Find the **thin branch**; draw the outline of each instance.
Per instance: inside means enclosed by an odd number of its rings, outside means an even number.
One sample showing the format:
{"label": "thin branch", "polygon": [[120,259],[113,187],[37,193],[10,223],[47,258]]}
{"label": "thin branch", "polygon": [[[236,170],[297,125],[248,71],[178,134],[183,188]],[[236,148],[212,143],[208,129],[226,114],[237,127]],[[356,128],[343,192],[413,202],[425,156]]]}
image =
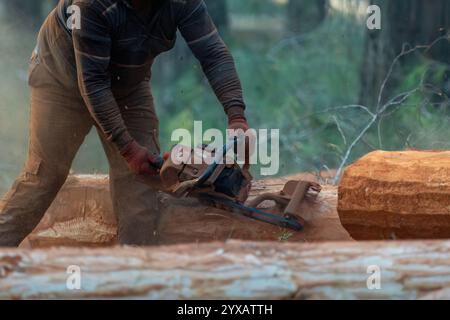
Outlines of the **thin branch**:
{"label": "thin branch", "polygon": [[346,144],[347,146],[347,140],[344,132],[343,131],[341,126],[336,116],[333,116],[333,119],[342,138],[345,146]]}
{"label": "thin branch", "polygon": [[349,109],[358,109],[362,110],[368,114],[369,114],[372,118],[375,114],[369,110],[366,106],[357,104],[353,104],[349,105],[346,105],[335,107],[328,108],[312,113],[306,115],[298,119],[301,121],[311,117],[336,111],[339,111]]}
{"label": "thin branch", "polygon": [[381,131],[382,121],[383,117],[381,117],[383,116],[379,117],[377,124],[377,130],[378,140],[379,148],[382,149],[383,149],[383,144],[381,135]]}
{"label": "thin branch", "polygon": [[425,53],[429,51],[434,45],[443,40],[448,40],[450,36],[450,33],[447,33],[446,35],[439,37],[430,44],[428,45],[418,45],[410,49],[406,50],[408,44],[403,44],[402,50],[400,54],[396,56],[391,64],[387,74],[383,81],[379,92],[377,106],[377,111],[381,107],[382,99],[386,86],[393,72],[394,68],[398,62],[401,58],[414,52],[421,49],[426,49]]}
{"label": "thin branch", "polygon": [[[381,103],[385,88],[393,72],[395,66],[400,59],[405,56],[420,49],[426,49],[427,52],[430,48],[440,41],[449,38],[450,33],[436,39],[432,44],[425,46],[419,46],[406,50],[406,45],[404,45],[400,54],[395,57],[382,84],[378,97],[378,102],[375,114],[369,111],[372,116],[370,120],[359,134],[352,142],[349,146],[339,166],[334,179],[333,180],[336,185],[339,182],[351,153],[356,146],[363,138],[376,122],[378,122],[378,134],[379,144],[382,145],[381,136],[381,124],[383,116],[385,116],[385,112],[390,108],[400,106],[413,95],[424,88],[424,80],[428,71],[423,73],[419,86],[409,91],[401,93],[393,98],[383,105]],[[368,109],[363,106],[363,110]]]}
{"label": "thin branch", "polygon": [[343,172],[345,166],[353,149],[359,142],[364,136],[366,133],[378,119],[378,115],[375,115],[364,128],[360,133],[353,141],[350,145],[346,152],[336,173],[336,175],[332,183],[337,184],[340,179]]}

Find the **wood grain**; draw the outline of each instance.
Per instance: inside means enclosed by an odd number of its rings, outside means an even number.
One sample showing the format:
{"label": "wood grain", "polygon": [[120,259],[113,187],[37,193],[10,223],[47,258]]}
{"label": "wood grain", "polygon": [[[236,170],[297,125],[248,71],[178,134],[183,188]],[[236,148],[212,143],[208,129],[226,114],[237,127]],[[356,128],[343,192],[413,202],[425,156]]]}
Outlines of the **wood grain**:
{"label": "wood grain", "polygon": [[450,152],[428,151],[410,151],[394,152],[376,151],[365,156],[347,168],[339,187],[339,196],[338,209],[342,224],[356,240],[408,239],[450,239]]}
{"label": "wood grain", "polygon": [[[411,299],[448,297],[450,285],[450,241],[392,242],[363,242],[295,243],[230,241],[226,243],[192,244],[146,248],[117,247],[111,248],[71,248],[36,250],[0,250],[0,299],[96,298],[197,299]],[[69,291],[66,286],[68,275],[66,271],[71,264],[81,267],[81,290]],[[368,267],[379,266],[381,290],[368,290]]]}

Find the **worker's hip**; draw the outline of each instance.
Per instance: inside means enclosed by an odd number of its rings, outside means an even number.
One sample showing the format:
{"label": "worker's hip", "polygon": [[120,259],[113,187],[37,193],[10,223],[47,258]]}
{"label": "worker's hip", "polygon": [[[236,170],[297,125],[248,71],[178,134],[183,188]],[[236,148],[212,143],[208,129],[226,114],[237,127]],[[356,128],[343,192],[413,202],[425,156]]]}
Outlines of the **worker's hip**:
{"label": "worker's hip", "polygon": [[[59,71],[51,70],[47,60],[43,60],[40,52],[34,51],[30,61],[28,75],[28,83],[35,96],[41,96],[51,100],[64,100],[65,104],[58,104],[58,106],[64,105],[67,108],[73,109],[77,107],[80,111],[89,112],[79,89],[76,78],[70,80],[66,79],[67,75],[61,75]],[[115,97],[121,112],[123,116],[132,120],[136,117],[136,121],[129,121],[133,124],[140,118],[146,118],[156,122],[158,121],[155,110],[153,97],[149,81],[146,79],[133,86],[123,86],[120,90],[116,89],[111,89]]]}
{"label": "worker's hip", "polygon": [[[59,90],[69,96],[80,98],[81,96],[78,84],[78,77],[75,57],[72,36],[61,24],[57,16],[56,12],[52,12],[45,21],[39,32],[36,46],[31,56],[28,75],[28,84],[34,88],[43,88],[53,90]],[[139,68],[128,68],[117,66],[112,64],[110,68],[111,78],[111,89],[117,99],[125,99],[137,91],[142,92],[146,86],[150,91],[151,66],[154,60],[150,59],[147,63]]]}

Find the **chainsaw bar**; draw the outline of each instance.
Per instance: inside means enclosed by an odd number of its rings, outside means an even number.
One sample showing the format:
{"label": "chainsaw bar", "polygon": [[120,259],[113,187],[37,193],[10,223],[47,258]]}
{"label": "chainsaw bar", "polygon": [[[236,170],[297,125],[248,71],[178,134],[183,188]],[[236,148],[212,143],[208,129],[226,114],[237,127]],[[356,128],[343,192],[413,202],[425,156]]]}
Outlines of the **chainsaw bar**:
{"label": "chainsaw bar", "polygon": [[225,207],[231,209],[232,212],[243,215],[249,218],[285,228],[291,229],[296,231],[300,231],[303,229],[303,225],[293,216],[285,217],[274,214],[268,213],[258,209],[246,206],[242,204],[229,199],[223,198],[219,196],[215,196],[210,194],[200,194],[195,196],[200,200],[211,202],[216,205],[220,205]]}

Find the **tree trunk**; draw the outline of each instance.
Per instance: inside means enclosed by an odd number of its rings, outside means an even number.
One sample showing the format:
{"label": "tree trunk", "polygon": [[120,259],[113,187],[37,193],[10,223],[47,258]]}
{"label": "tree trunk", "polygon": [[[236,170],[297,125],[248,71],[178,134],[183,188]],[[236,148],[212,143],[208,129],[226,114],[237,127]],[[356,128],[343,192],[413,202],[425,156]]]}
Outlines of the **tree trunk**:
{"label": "tree trunk", "polygon": [[[398,0],[394,2],[390,1],[390,5],[387,12],[389,22],[390,36],[389,40],[394,49],[394,53],[400,53],[404,43],[408,43],[412,47],[419,45],[429,45],[439,37],[444,35],[450,31],[450,3],[446,0],[430,0],[425,2],[421,0]],[[449,50],[449,46],[443,42],[438,44],[426,53],[430,58],[443,62],[450,63]]]}
{"label": "tree trunk", "polygon": [[[390,66],[395,57],[400,53],[405,44],[412,48],[418,45],[430,45],[438,38],[450,32],[450,3],[446,0],[432,0],[428,1],[418,0],[398,0],[394,1],[384,0],[373,0],[372,4],[378,5],[381,9],[382,19],[382,30],[367,30],[365,59],[361,73],[362,90],[360,94],[360,103],[374,109],[377,104],[378,95],[381,85],[387,74]],[[422,52],[429,58],[449,64],[450,60],[450,45],[448,41],[441,41],[434,45],[432,49]],[[398,73],[394,72],[384,97],[384,101],[389,97],[398,82]]]}
{"label": "tree trunk", "polygon": [[[232,241],[227,243],[198,244],[147,248],[74,249],[67,248],[47,250],[0,250],[0,299],[32,299],[63,298],[67,299],[100,298],[190,299],[414,299],[425,297],[447,297],[450,286],[450,241],[444,241],[298,244],[284,244],[269,242],[252,243]],[[80,290],[69,290],[66,283],[77,283],[67,272],[69,266],[80,272]]]}
{"label": "tree trunk", "polygon": [[[161,196],[162,208],[159,214],[157,230],[148,230],[157,233],[160,244],[169,244],[218,241],[230,239],[286,241],[335,241],[352,240],[340,223],[336,209],[337,201],[337,188],[332,186],[325,186],[318,198],[304,203],[301,209],[303,213],[313,215],[312,219],[302,232],[296,232],[249,219],[236,214],[202,205],[194,199],[176,199],[165,196]],[[38,226],[28,239],[29,243],[34,247],[44,247],[61,245],[68,246],[108,246],[116,243],[116,221],[112,208],[109,192],[108,178],[104,176],[72,176],[68,180]],[[258,181],[254,183],[250,199],[262,193],[273,192],[279,192],[290,178],[314,180],[314,175],[298,175],[294,177]],[[270,203],[262,204],[271,211],[277,212],[270,208]]]}
{"label": "tree trunk", "polygon": [[360,240],[403,239],[450,239],[450,152],[423,152],[417,151],[391,152],[377,151],[365,156],[347,168],[339,187],[339,196],[338,211],[343,225],[353,238]]}
{"label": "tree trunk", "polygon": [[287,21],[288,23],[287,28],[290,33],[299,34],[305,33],[310,31],[317,27],[325,19],[327,12],[327,0],[289,0],[287,7]]}

